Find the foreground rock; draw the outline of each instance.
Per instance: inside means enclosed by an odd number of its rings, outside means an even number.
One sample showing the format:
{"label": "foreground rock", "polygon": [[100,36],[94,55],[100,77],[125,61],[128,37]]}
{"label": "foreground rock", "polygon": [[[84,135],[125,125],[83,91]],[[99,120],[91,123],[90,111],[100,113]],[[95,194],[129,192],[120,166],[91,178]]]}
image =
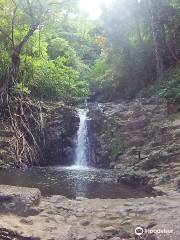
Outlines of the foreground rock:
{"label": "foreground rock", "polygon": [[[149,198],[129,199],[92,199],[78,198],[75,200],[71,200],[61,196],[54,196],[46,198],[42,198],[39,207],[41,210],[38,215],[21,217],[14,214],[0,214],[0,239],[33,240],[141,240],[180,240],[180,231],[179,227],[180,223],[180,209],[179,202],[180,194],[176,192],[169,185],[168,188],[160,189],[162,190],[169,191],[170,195]],[[151,233],[144,234],[140,237],[135,236],[135,230],[137,226],[142,226],[144,230],[151,230]],[[171,233],[163,233],[153,234],[153,231],[163,230],[165,229]],[[17,188],[18,191],[23,190]]]}
{"label": "foreground rock", "polygon": [[39,190],[38,189],[30,188],[19,187],[3,185],[0,185],[0,212],[3,213],[13,213],[24,216],[31,215],[35,215],[39,213],[35,207],[40,203],[41,194]]}

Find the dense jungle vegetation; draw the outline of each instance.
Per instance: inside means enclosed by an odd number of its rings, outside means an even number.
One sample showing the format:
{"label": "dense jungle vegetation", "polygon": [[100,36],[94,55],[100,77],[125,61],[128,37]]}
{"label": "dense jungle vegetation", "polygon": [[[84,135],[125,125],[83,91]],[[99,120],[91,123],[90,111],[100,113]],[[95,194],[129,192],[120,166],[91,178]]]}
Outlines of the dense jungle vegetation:
{"label": "dense jungle vegetation", "polygon": [[86,13],[79,9],[77,0],[0,0],[0,76],[1,98],[5,94],[27,96],[42,99],[62,100],[68,103],[77,103],[88,96],[93,95],[101,100],[107,101],[122,98],[131,98],[138,95],[145,96],[156,94],[165,97],[171,101],[180,100],[180,4],[179,0],[115,0],[108,8],[104,7],[99,20],[90,19]]}

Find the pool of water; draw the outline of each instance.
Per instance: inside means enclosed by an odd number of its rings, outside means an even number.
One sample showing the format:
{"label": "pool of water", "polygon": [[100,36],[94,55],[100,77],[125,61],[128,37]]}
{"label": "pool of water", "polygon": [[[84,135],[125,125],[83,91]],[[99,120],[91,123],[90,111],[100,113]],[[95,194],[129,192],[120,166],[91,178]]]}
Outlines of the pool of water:
{"label": "pool of water", "polygon": [[72,199],[77,197],[98,198],[109,198],[113,199],[118,198],[135,198],[151,196],[156,195],[146,191],[143,187],[136,187],[112,182],[117,177],[115,172],[112,170],[108,170],[85,168],[81,168],[77,167],[49,167],[45,168],[35,167],[29,169],[23,170],[0,170],[0,184],[39,188],[43,196],[56,195],[63,195],[67,197]]}

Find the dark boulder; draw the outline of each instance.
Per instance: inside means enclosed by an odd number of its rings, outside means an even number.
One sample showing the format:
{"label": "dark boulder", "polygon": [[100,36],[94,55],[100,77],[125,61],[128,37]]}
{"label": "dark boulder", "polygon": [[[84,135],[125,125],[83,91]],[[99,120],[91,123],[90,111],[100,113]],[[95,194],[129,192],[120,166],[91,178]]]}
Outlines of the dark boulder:
{"label": "dark boulder", "polygon": [[14,213],[23,216],[32,215],[36,212],[35,216],[36,215],[40,212],[36,210],[36,208],[40,202],[41,197],[41,193],[38,189],[32,188],[19,187],[6,185],[0,185],[0,212],[3,213]]}

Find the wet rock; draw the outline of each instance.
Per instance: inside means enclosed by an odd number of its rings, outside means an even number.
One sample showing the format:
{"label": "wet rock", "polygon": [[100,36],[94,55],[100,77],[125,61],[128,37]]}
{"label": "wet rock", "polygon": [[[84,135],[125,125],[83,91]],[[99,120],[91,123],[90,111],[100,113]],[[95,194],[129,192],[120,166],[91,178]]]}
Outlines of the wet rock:
{"label": "wet rock", "polygon": [[[79,120],[79,119],[75,110],[75,109],[66,106],[60,107],[57,106],[56,108],[52,109],[48,116],[46,120],[45,127],[45,138],[46,142],[45,155],[47,161],[47,165],[49,161],[52,164],[57,164],[68,165],[73,163],[73,158],[71,157],[73,154],[73,144],[72,140],[74,137],[78,128]],[[55,123],[54,119],[56,119]]]}
{"label": "wet rock", "polygon": [[116,163],[114,162],[110,162],[110,166],[109,164],[110,169],[114,169],[116,167]]}
{"label": "wet rock", "polygon": [[73,155],[74,157],[74,148],[70,146],[67,146],[64,150],[63,157],[66,161],[66,165],[67,164],[72,162],[72,159],[74,159]]}
{"label": "wet rock", "polygon": [[33,209],[34,206],[39,204],[41,198],[41,194],[39,190],[37,189],[29,188],[19,187],[4,185],[0,185],[0,200],[1,204],[0,207],[0,211],[4,213],[9,212],[14,212],[17,214],[22,215],[27,214],[27,215],[32,213]]}
{"label": "wet rock", "polygon": [[156,180],[156,184],[159,184],[157,185],[162,184],[163,184],[170,181],[171,177],[169,174],[164,174],[162,175],[158,178]]}
{"label": "wet rock", "polygon": [[119,176],[118,182],[120,182],[132,185],[147,185],[147,184],[149,181],[150,180],[146,173],[147,172],[141,171],[136,171],[132,170],[130,171],[126,170],[128,171],[123,173]]}
{"label": "wet rock", "polygon": [[20,240],[18,239],[27,240],[40,240],[40,238],[39,237],[29,236],[25,236],[9,229],[4,228],[0,228],[0,239],[13,240]]}
{"label": "wet rock", "polygon": [[88,220],[84,220],[80,221],[80,224],[83,226],[87,226],[91,224],[92,223]]}
{"label": "wet rock", "polygon": [[21,213],[22,216],[35,216],[39,214],[43,211],[43,209],[36,207],[27,207],[24,212]]}

